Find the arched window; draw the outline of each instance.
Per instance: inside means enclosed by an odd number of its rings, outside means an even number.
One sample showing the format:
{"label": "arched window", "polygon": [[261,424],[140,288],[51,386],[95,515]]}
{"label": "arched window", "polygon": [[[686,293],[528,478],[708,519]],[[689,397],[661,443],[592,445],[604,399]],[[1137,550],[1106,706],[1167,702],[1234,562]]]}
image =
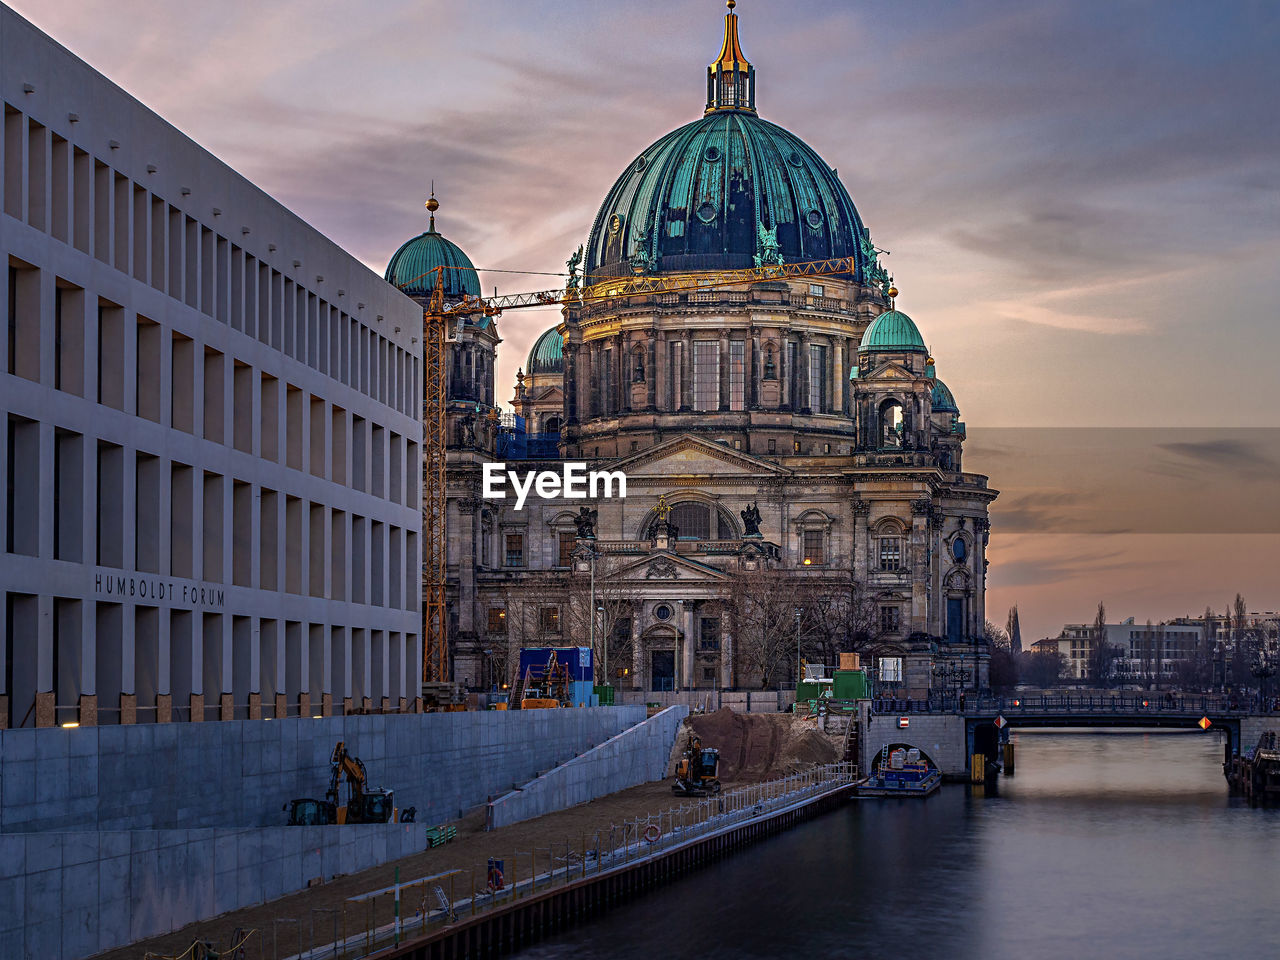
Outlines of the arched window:
{"label": "arched window", "polygon": [[[726,509],[698,501],[684,501],[670,506],[668,522],[676,528],[676,535],[679,540],[730,540],[739,538],[740,531]],[[654,526],[657,521],[656,512],[651,512],[643,528],[642,538],[651,538],[654,534]]]}
{"label": "arched window", "polygon": [[554,415],[546,418],[544,422],[542,432],[546,434],[558,436],[561,429],[561,417]]}
{"label": "arched window", "polygon": [[903,408],[900,402],[895,399],[888,399],[881,404],[879,410],[879,446],[883,449],[900,449],[903,445],[904,419]]}
{"label": "arched window", "polygon": [[669,520],[677,529],[680,540],[698,539],[711,539],[711,510],[706,504],[694,502],[686,502],[675,505],[670,512]]}

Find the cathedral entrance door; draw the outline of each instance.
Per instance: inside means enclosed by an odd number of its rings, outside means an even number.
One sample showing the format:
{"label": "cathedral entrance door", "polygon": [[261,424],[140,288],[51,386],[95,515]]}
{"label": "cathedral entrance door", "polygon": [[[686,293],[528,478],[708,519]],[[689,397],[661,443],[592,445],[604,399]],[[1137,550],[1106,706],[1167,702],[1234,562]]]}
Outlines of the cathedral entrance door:
{"label": "cathedral entrance door", "polygon": [[652,650],[651,655],[651,689],[657,691],[669,691],[674,689],[675,665],[675,652],[671,650]]}

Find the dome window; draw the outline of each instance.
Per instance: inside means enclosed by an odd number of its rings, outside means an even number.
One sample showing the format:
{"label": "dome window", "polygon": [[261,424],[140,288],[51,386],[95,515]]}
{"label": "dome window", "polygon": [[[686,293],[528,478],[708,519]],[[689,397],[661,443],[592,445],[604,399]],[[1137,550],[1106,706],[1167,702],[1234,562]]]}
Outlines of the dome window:
{"label": "dome window", "polygon": [[708,202],[704,202],[697,210],[697,215],[699,219],[705,223],[710,223],[714,221],[716,217],[716,210],[714,206]]}
{"label": "dome window", "polygon": [[792,151],[787,158],[787,162],[793,166],[798,168],[803,165],[802,159],[798,152]]}
{"label": "dome window", "polygon": [[821,226],[823,219],[822,214],[816,210],[811,210],[807,216],[807,221],[810,226],[816,229]]}
{"label": "dome window", "polygon": [[707,147],[703,154],[706,161],[714,163],[720,160],[721,156],[721,152],[719,148],[713,145]]}
{"label": "dome window", "polygon": [[967,555],[967,545],[963,538],[958,537],[953,541],[952,548],[952,552],[954,559],[958,562],[963,562]]}
{"label": "dome window", "polygon": [[646,168],[647,164],[647,159],[642,155],[636,159],[635,164],[637,170],[642,170]]}

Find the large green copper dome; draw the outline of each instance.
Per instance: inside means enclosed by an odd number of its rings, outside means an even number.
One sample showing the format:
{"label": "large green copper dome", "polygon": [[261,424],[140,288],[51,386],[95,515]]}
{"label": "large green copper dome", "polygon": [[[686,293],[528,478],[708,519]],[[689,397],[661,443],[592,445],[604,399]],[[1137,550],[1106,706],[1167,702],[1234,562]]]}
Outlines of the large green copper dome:
{"label": "large green copper dome", "polygon": [[558,329],[553,327],[538,337],[530,351],[527,362],[527,373],[532,374],[564,374],[563,341]]}
{"label": "large green copper dome", "polygon": [[762,252],[762,231],[775,231],[778,252],[786,263],[849,256],[858,257],[860,280],[864,264],[859,240],[864,229],[853,203],[834,171],[803,141],[784,129],[745,111],[716,111],[659,139],[632,162],[610,190],[594,222],[586,253],[586,274],[596,277],[631,275],[635,270],[669,272],[748,268]]}
{"label": "large green copper dome", "polygon": [[915,324],[908,315],[894,309],[881,314],[868,326],[860,342],[859,351],[867,351],[928,352],[925,343]]}
{"label": "large green copper dome", "polygon": [[466,254],[455,244],[435,230],[434,198],[428,203],[432,213],[428,230],[404,243],[391,258],[386,270],[385,279],[400,288],[411,297],[429,298],[434,290],[436,274],[430,271],[443,264],[443,293],[446,298],[460,298],[465,295],[478,297],[481,293],[478,277],[474,266]]}
{"label": "large green copper dome", "polygon": [[708,67],[706,115],[658,139],[629,164],[607,195],[595,219],[585,254],[585,274],[593,279],[653,272],[675,272],[749,268],[757,262],[797,262],[840,257],[856,257],[856,279],[861,280],[867,265],[862,249],[863,226],[851,199],[832,168],[810,147],[791,132],[757,117],[755,106],[756,74],[741,51],[732,4],[725,18],[725,38],[719,58]]}

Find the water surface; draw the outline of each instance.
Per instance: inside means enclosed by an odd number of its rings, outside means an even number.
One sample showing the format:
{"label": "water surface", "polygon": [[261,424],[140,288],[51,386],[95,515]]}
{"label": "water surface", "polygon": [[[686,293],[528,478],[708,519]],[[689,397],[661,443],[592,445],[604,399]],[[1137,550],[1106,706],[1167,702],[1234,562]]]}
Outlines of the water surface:
{"label": "water surface", "polygon": [[1017,774],[1000,782],[998,796],[972,796],[966,787],[952,784],[925,801],[861,800],[738,853],[518,955],[529,960],[649,960],[653,958],[905,957],[1002,958],[1190,958],[1280,955],[1280,811],[1253,809],[1228,796],[1221,770],[1222,740],[1199,732],[1027,731],[1016,733]]}

